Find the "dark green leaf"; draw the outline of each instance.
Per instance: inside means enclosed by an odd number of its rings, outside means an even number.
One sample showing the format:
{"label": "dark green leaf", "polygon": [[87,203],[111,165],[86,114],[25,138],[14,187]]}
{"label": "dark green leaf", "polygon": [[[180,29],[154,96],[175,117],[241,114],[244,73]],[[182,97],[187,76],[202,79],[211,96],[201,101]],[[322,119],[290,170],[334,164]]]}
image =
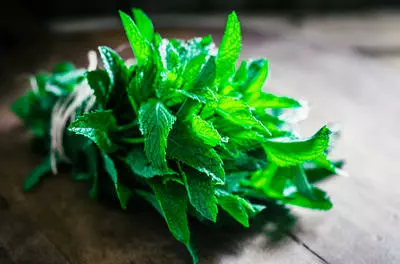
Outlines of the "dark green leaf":
{"label": "dark green leaf", "polygon": [[104,108],[105,108],[108,100],[109,95],[110,81],[109,77],[106,71],[102,70],[94,70],[96,71],[91,71],[86,73],[86,77],[89,85],[94,92],[94,94],[96,97],[96,101]]}
{"label": "dark green leaf", "polygon": [[190,243],[190,232],[187,217],[187,195],[184,186],[172,181],[163,184],[159,181],[153,180],[150,185],[154,192],[159,204],[164,217],[167,223],[169,229],[176,239],[186,245]]}
{"label": "dark green leaf", "polygon": [[123,209],[126,209],[127,207],[128,202],[132,194],[130,190],[118,181],[118,172],[115,166],[114,162],[111,158],[111,157],[104,153],[102,153],[103,160],[104,164],[104,167],[106,171],[109,175],[114,185],[115,189],[115,191],[119,200],[120,204]]}
{"label": "dark green leaf", "polygon": [[98,49],[100,54],[101,59],[103,63],[105,69],[108,75],[111,88],[115,85],[120,83],[125,84],[127,81],[128,70],[123,59],[113,50],[110,48],[104,46],[100,46]]}
{"label": "dark green leaf", "polygon": [[24,191],[30,191],[34,189],[42,178],[47,174],[51,172],[51,159],[50,155],[44,159],[42,163],[35,167],[29,176],[25,179],[23,187]]}
{"label": "dark green leaf", "polygon": [[200,139],[193,135],[185,128],[180,128],[182,129],[173,130],[168,139],[168,144],[167,153],[168,157],[174,159],[192,167],[209,176],[214,180],[221,183],[224,181],[225,173],[223,167],[223,163],[220,157],[214,149],[204,144]]}
{"label": "dark green leaf", "polygon": [[147,178],[151,178],[155,176],[158,176],[168,174],[174,174],[175,172],[169,169],[166,173],[160,170],[153,167],[148,160],[143,150],[141,149],[137,149],[135,148],[130,151],[127,156],[123,159],[124,161],[134,173],[142,177]]}
{"label": "dark green leaf", "polygon": [[106,152],[110,152],[116,149],[112,142],[109,136],[109,133],[117,128],[116,121],[111,111],[100,111],[98,112],[93,112],[87,113],[79,117],[69,125],[68,130],[76,134],[85,136],[93,141],[102,150]]}
{"label": "dark green leaf", "polygon": [[214,222],[216,221],[217,213],[218,213],[217,200],[215,196],[215,189],[211,179],[205,174],[193,169],[189,167],[184,167],[184,171],[182,170],[182,174],[188,194],[190,202],[197,211],[204,217]]}
{"label": "dark green leaf", "polygon": [[219,205],[223,208],[222,209],[229,213],[232,217],[245,227],[249,227],[249,216],[248,212],[253,212],[253,208],[252,208],[251,204],[244,199],[236,195],[233,195],[224,191],[218,190],[216,193]]}
{"label": "dark green leaf", "polygon": [[139,114],[139,123],[141,132],[145,137],[145,152],[148,159],[153,166],[155,168],[165,173],[169,171],[166,159],[166,152],[168,135],[176,119],[162,103],[162,102],[152,99],[140,107]]}

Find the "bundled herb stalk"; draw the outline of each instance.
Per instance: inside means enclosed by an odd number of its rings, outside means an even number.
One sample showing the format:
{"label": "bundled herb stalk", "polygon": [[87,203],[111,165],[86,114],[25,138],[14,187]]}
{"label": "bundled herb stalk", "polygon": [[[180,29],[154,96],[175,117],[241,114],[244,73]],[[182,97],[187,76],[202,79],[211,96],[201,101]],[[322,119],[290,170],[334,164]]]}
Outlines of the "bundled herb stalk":
{"label": "bundled herb stalk", "polygon": [[187,247],[195,263],[198,259],[191,245],[188,215],[201,221],[211,223],[219,221],[223,211],[247,228],[251,219],[272,202],[322,210],[329,210],[333,206],[326,193],[312,184],[338,171],[337,164],[330,161],[327,156],[331,132],[327,127],[323,127],[309,138],[298,138],[291,125],[282,118],[282,113],[303,108],[302,104],[292,98],[276,96],[262,90],[269,71],[267,59],[243,61],[238,69],[235,68],[241,47],[240,24],[235,13],[229,14],[224,35],[218,50],[209,36],[188,40],[164,39],[154,31],[151,20],[140,10],[133,9],[134,19],[121,11],[121,19],[136,60],[133,65],[129,65],[113,50],[107,47],[98,47],[103,69],[96,69],[96,55],[92,53],[90,69],[76,69],[71,63],[58,64],[51,73],[40,73],[33,80],[33,88],[14,103],[12,109],[25,123],[35,136],[34,145],[48,155],[26,180],[23,188],[28,191],[34,188],[43,176],[51,171],[56,172],[59,164],[71,164],[73,180],[90,182],[89,196],[94,199],[99,195],[106,194],[119,201],[122,208],[126,209],[132,197],[138,197],[150,203],[164,218],[173,236]]}

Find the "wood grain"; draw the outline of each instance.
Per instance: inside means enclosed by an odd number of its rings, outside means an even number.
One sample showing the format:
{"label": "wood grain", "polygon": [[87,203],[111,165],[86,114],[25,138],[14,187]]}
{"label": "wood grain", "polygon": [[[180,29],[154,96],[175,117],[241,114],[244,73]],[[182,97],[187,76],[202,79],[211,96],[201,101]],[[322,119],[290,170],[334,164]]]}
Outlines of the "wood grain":
{"label": "wood grain", "polygon": [[[194,232],[198,234],[201,263],[243,264],[284,263],[400,263],[400,192],[398,187],[400,183],[397,161],[400,145],[398,138],[400,108],[398,102],[400,95],[400,76],[394,68],[375,60],[361,56],[352,45],[354,39],[340,46],[337,38],[331,46],[323,31],[312,31],[313,39],[308,38],[307,30],[296,30],[283,25],[278,36],[259,20],[249,22],[255,32],[246,32],[244,38],[248,40],[242,54],[243,58],[269,57],[272,71],[266,88],[278,94],[304,98],[309,101],[312,109],[309,120],[300,126],[303,135],[310,135],[326,122],[340,122],[343,129],[343,135],[333,155],[346,158],[346,169],[351,176],[347,178],[336,178],[323,183],[322,187],[328,191],[335,205],[330,212],[317,212],[293,208],[299,220],[293,231],[277,243],[254,227],[250,230],[234,229],[209,231],[208,227],[194,225]],[[132,212],[121,212],[110,205],[87,200],[86,185],[70,182],[68,174],[51,177],[35,193],[23,194],[20,188],[25,177],[40,159],[29,152],[28,139],[18,120],[8,111],[8,103],[23,92],[25,83],[19,81],[12,83],[9,79],[0,83],[3,89],[0,110],[0,194],[7,202],[0,202],[10,209],[4,219],[16,217],[32,224],[43,241],[43,248],[49,248],[66,263],[116,263],[189,263],[190,259],[183,246],[174,240],[157,214],[147,208],[137,208]],[[124,43],[121,31],[94,33],[84,36],[64,35],[51,38],[48,43],[23,52],[29,58],[26,66],[21,66],[22,57],[17,57],[15,67],[11,69],[13,81],[22,72],[49,69],[55,62],[65,59],[84,65],[86,51],[100,44],[116,47]],[[11,226],[10,220],[0,220],[0,263],[13,261],[18,248],[4,247],[1,243],[7,226]],[[192,29],[184,31],[168,31],[166,35],[181,37],[197,35]],[[124,51],[123,56],[130,57],[130,51]],[[14,89],[4,90],[5,83]]]}

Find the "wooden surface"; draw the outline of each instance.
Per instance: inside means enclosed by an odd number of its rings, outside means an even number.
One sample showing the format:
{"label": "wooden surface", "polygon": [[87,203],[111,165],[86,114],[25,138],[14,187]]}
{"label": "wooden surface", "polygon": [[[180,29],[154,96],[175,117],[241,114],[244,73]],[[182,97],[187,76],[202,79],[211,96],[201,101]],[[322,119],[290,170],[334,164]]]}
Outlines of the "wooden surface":
{"label": "wooden surface", "polygon": [[[195,224],[194,230],[199,238],[198,244],[202,263],[240,264],[289,263],[400,263],[400,174],[398,170],[400,118],[400,76],[394,62],[399,54],[388,56],[375,56],[376,52],[364,53],[359,50],[385,50],[386,46],[376,40],[381,35],[376,31],[367,31],[371,27],[385,32],[387,43],[400,46],[395,37],[400,31],[397,21],[362,17],[357,20],[351,19],[308,21],[299,29],[279,19],[268,20],[245,18],[242,22],[244,29],[245,47],[241,57],[269,57],[272,72],[266,88],[280,94],[308,99],[311,107],[310,119],[300,126],[305,137],[327,122],[340,122],[343,132],[333,156],[346,158],[347,163],[345,168],[351,177],[331,179],[321,185],[332,197],[334,208],[327,213],[292,208],[298,219],[293,231],[283,233],[284,237],[277,243],[256,225],[249,230],[237,229],[212,230]],[[87,36],[61,35],[31,46],[9,57],[12,65],[2,70],[0,120],[0,263],[75,263],[79,264],[168,263],[191,263],[185,248],[171,237],[162,219],[154,212],[142,207],[131,212],[122,212],[106,204],[88,200],[84,184],[72,183],[65,174],[48,179],[35,193],[23,193],[20,188],[25,177],[41,159],[29,152],[28,137],[18,121],[8,110],[8,104],[25,90],[27,84],[20,78],[21,74],[49,68],[57,61],[67,59],[85,66],[85,52],[99,44],[116,47],[125,42],[121,31],[91,33]],[[191,29],[177,31],[164,29],[168,36],[184,37],[204,34],[208,29]],[[360,42],[347,29],[352,27],[359,34]],[[375,20],[374,26],[361,22]],[[129,58],[129,50],[122,54]],[[360,38],[360,32],[369,32]]]}

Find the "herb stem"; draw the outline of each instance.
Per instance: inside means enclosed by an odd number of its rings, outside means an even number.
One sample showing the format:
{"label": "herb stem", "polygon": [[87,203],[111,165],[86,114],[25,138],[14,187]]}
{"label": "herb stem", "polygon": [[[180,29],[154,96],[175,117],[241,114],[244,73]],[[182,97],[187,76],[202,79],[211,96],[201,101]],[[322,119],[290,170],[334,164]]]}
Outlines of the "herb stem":
{"label": "herb stem", "polygon": [[129,100],[136,115],[137,117],[138,115],[138,105],[137,107],[135,100],[131,97],[133,96],[129,96]]}
{"label": "herb stem", "polygon": [[145,138],[122,138],[121,141],[126,143],[133,144],[143,143],[145,140]]}
{"label": "herb stem", "polygon": [[125,125],[120,126],[116,129],[118,129],[118,131],[123,131],[128,130],[133,127],[137,125],[138,124],[137,120],[134,120],[134,121]]}

